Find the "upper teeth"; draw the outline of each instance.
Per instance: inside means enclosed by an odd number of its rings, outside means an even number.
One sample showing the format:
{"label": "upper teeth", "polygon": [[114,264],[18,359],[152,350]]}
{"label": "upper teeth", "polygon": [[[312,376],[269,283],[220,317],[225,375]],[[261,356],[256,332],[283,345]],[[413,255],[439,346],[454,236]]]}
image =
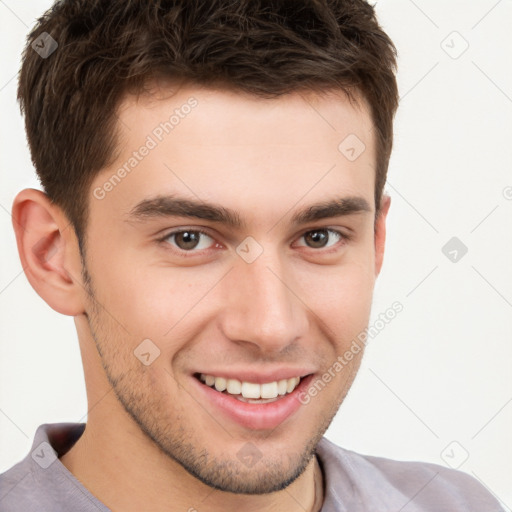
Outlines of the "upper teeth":
{"label": "upper teeth", "polygon": [[275,398],[279,395],[284,395],[293,391],[300,381],[300,377],[293,377],[289,379],[285,379],[261,384],[242,381],[235,379],[227,379],[210,375],[201,374],[199,378],[209,386],[214,386],[216,390],[221,392],[225,390],[229,393],[235,395],[241,394],[244,398],[258,399]]}

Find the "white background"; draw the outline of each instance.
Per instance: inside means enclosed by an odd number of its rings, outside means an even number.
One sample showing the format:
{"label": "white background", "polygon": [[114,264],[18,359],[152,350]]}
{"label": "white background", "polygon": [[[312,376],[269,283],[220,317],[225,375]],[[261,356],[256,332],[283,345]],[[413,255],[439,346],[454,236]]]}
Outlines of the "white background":
{"label": "white background", "polygon": [[[405,309],[370,342],[363,365],[353,388],[326,435],[336,443],[358,452],[405,460],[420,460],[455,466],[479,479],[499,498],[508,511],[512,506],[512,185],[512,144],[511,1],[383,0],[376,5],[380,20],[398,48],[401,103],[396,121],[395,147],[390,167],[387,190],[392,197],[386,259],[375,293],[373,319],[398,299]],[[26,146],[23,126],[16,101],[16,78],[25,37],[35,20],[52,2],[46,0],[0,0],[0,81],[1,125],[0,226],[1,242],[0,307],[0,473],[28,454],[35,429],[43,422],[86,421],[87,404],[76,334],[72,318],[56,314],[36,295],[23,274],[17,253],[9,214],[15,193],[26,186],[39,188]],[[454,235],[468,247],[468,252],[454,264],[441,249]]]}

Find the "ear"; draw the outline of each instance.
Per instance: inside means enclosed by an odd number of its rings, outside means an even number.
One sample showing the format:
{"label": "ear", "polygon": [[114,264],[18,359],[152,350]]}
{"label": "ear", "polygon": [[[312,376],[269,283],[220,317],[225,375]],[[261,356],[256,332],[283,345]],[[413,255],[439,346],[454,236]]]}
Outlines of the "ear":
{"label": "ear", "polygon": [[18,194],[13,202],[12,213],[13,223],[20,259],[26,276],[34,290],[56,311],[66,315],[75,316],[84,312],[83,299],[85,291],[82,285],[81,264],[78,242],[73,227],[61,209],[50,201],[47,195],[37,189],[25,189]]}
{"label": "ear", "polygon": [[386,219],[390,207],[391,199],[389,195],[382,195],[380,211],[375,223],[375,275],[378,276],[381,270],[383,262],[386,236]]}

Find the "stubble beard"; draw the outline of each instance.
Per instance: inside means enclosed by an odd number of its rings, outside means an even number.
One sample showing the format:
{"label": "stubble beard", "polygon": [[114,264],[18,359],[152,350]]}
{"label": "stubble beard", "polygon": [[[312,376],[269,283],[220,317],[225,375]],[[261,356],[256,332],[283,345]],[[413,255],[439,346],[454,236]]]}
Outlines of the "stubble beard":
{"label": "stubble beard", "polygon": [[[340,396],[323,415],[312,435],[306,436],[304,444],[294,453],[277,454],[264,456],[250,468],[235,456],[213,456],[201,438],[212,439],[212,435],[198,435],[191,424],[185,425],[178,410],[171,412],[169,405],[164,399],[168,395],[152,391],[146,367],[130,352],[122,349],[127,345],[116,333],[116,323],[96,300],[92,279],[84,264],[82,271],[86,288],[90,298],[90,305],[87,317],[92,337],[95,343],[106,376],[120,404],[144,434],[158,450],[180,465],[190,474],[209,487],[226,492],[238,494],[259,495],[271,493],[285,489],[303,473],[314,456],[316,447],[334,418],[346,395]],[[279,428],[286,429],[286,422],[268,434],[276,436]],[[233,437],[234,442],[241,447],[246,443],[242,440],[237,440]],[[186,389],[178,384],[181,393],[189,393]],[[122,328],[117,327],[117,333],[124,332]],[[286,433],[281,431],[280,435],[286,438]],[[258,435],[258,443],[263,437]]]}

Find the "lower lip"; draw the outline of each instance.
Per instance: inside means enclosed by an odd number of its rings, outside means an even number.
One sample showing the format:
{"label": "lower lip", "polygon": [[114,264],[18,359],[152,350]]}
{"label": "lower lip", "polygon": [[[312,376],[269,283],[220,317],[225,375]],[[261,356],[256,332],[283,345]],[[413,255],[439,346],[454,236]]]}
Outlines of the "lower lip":
{"label": "lower lip", "polygon": [[300,380],[299,384],[292,392],[273,402],[258,404],[242,402],[232,396],[218,391],[203,383],[193,376],[192,379],[202,395],[209,404],[213,404],[216,409],[233,421],[246,428],[255,430],[274,429],[299,409],[302,404],[299,399],[301,391],[307,388],[315,375],[312,374]]}

